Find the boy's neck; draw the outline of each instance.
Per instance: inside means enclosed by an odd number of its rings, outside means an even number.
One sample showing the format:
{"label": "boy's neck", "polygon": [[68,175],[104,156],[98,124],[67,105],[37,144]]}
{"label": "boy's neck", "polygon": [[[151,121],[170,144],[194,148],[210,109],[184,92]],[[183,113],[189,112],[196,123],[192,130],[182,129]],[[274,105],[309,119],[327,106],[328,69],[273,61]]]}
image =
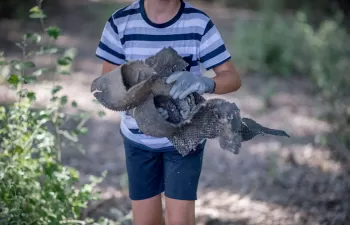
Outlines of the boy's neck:
{"label": "boy's neck", "polygon": [[144,6],[147,16],[152,22],[157,23],[164,23],[168,21],[174,17],[178,12],[180,8],[181,4],[181,0],[144,0]]}

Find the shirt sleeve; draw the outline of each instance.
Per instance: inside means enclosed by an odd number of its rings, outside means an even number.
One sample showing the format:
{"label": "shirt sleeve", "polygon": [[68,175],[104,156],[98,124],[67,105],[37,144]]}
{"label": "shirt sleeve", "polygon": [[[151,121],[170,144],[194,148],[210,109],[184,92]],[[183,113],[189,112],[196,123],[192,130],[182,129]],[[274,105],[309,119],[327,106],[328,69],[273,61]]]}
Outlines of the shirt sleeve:
{"label": "shirt sleeve", "polygon": [[113,19],[113,16],[111,16],[106,23],[102,32],[102,34],[95,53],[97,57],[112,64],[119,65],[123,64],[126,62],[125,58],[126,58],[120,38],[118,28]]}
{"label": "shirt sleeve", "polygon": [[213,68],[222,64],[232,58],[231,57],[231,56],[227,49],[221,36],[217,28],[210,19],[207,24],[204,32],[201,39],[199,50],[199,59],[202,64],[206,69],[207,70],[209,70]]}

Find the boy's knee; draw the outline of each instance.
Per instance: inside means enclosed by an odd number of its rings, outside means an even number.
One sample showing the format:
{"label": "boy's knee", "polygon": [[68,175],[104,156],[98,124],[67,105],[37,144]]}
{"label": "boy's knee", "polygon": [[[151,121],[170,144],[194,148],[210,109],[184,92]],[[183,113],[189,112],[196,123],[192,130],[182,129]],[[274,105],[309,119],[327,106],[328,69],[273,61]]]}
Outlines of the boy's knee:
{"label": "boy's knee", "polygon": [[165,213],[166,219],[166,224],[169,225],[195,225],[195,209],[194,211],[195,206],[195,202],[193,201],[187,201],[177,200],[166,197],[165,199],[166,201],[165,203],[166,207],[166,215]]}
{"label": "boy's knee", "polygon": [[186,218],[181,218],[177,217],[179,218],[168,218],[167,225],[192,225],[191,221],[190,220],[186,220]]}

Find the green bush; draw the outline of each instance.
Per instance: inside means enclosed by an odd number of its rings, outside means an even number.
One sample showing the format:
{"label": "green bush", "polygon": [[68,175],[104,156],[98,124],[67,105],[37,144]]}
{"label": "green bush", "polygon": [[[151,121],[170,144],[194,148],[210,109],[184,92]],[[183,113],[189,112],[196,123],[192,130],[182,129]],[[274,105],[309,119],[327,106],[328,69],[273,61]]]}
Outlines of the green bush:
{"label": "green bush", "polygon": [[1,138],[0,167],[0,221],[4,224],[39,224],[37,225],[59,224],[64,221],[72,219],[79,219],[81,210],[87,206],[87,202],[98,197],[92,192],[93,187],[100,181],[97,180],[80,188],[75,187],[78,181],[79,175],[76,170],[67,166],[63,166],[57,159],[56,138],[44,125],[52,119],[52,112],[46,109],[35,112],[30,109],[31,101],[27,96],[7,109],[0,107],[0,122],[1,126],[0,133]]}
{"label": "green bush", "polygon": [[[39,20],[46,34],[51,41],[47,44],[42,42],[42,37],[37,33],[28,33],[23,35],[23,39],[17,44],[23,55],[22,59],[9,61],[4,60],[0,61],[1,66],[10,65],[12,73],[6,77],[9,87],[15,89],[18,97],[15,102],[7,106],[0,106],[0,224],[10,225],[15,224],[51,225],[62,224],[86,224],[94,221],[82,218],[82,211],[90,201],[97,199],[99,193],[95,193],[94,188],[103,178],[92,177],[89,183],[80,185],[78,171],[61,163],[61,147],[63,143],[77,143],[79,135],[87,133],[87,128],[83,126],[89,117],[86,113],[79,113],[72,115],[65,113],[63,109],[68,103],[75,108],[79,107],[75,101],[69,101],[68,97],[60,94],[63,87],[56,85],[52,86],[50,103],[42,109],[36,109],[32,106],[36,99],[36,93],[27,89],[26,84],[36,82],[38,77],[47,74],[55,76],[59,73],[68,75],[69,71],[63,69],[68,67],[72,62],[72,58],[62,53],[53,46],[53,42],[60,36],[61,31],[58,27],[52,26],[45,28],[44,20],[46,16],[41,7],[42,1],[38,1],[39,4],[30,10],[30,18]],[[48,68],[37,68],[31,58],[43,54],[49,56],[55,54],[59,56],[54,69]],[[78,125],[73,129],[64,129],[64,123],[75,119]],[[107,220],[102,224],[107,224]]]}
{"label": "green bush", "polygon": [[316,28],[308,23],[305,14],[300,12],[294,17],[290,18],[274,13],[263,13],[260,19],[253,21],[237,21],[233,43],[234,42],[235,61],[242,71],[278,76],[300,76],[309,77],[315,84],[328,106],[329,112],[326,119],[332,122],[350,148],[350,111],[349,107],[350,91],[350,37],[345,28],[341,26],[339,22],[334,19],[325,20]]}
{"label": "green bush", "polygon": [[265,21],[265,18],[255,21],[238,21],[235,27],[234,38],[234,43],[235,61],[242,70],[251,71],[259,71],[260,73],[277,74],[283,76],[288,76],[286,75],[308,72],[309,62],[309,55],[311,54],[305,46],[304,31],[297,28],[297,24],[278,16],[273,20]]}

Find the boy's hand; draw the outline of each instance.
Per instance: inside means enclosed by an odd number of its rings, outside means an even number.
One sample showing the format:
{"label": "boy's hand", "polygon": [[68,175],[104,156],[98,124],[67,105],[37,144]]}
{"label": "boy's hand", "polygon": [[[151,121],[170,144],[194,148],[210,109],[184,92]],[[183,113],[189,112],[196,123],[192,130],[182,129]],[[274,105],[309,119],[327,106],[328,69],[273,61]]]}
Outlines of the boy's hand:
{"label": "boy's hand", "polygon": [[164,109],[160,107],[158,108],[157,109],[158,113],[165,119],[163,120],[167,120],[169,117],[168,112]]}
{"label": "boy's hand", "polygon": [[171,88],[170,94],[174,99],[179,98],[179,99],[183,99],[188,95],[194,92],[196,92],[199,94],[209,93],[213,93],[215,89],[215,82],[212,78],[201,76],[194,75],[193,73],[186,71],[179,71],[181,72],[176,72],[169,76],[169,77],[166,81],[167,84],[170,84],[176,81],[175,85]]}

